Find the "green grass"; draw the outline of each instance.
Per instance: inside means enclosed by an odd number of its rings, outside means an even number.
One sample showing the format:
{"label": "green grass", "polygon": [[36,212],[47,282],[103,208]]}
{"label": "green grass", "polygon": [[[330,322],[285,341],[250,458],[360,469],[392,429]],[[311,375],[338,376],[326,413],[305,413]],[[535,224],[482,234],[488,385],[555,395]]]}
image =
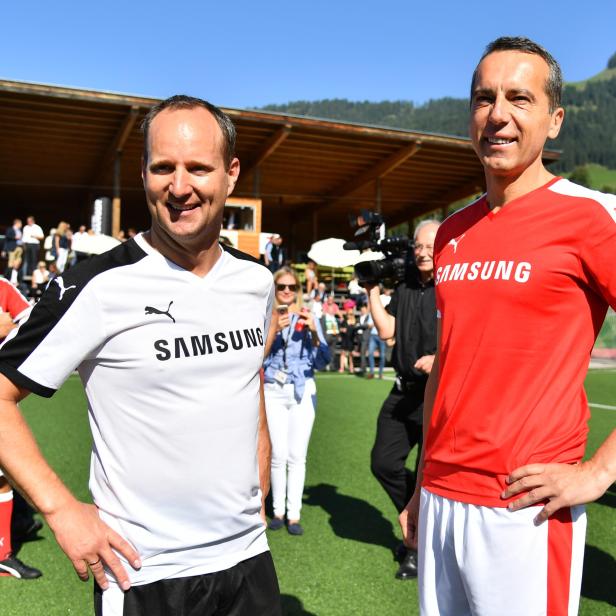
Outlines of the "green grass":
{"label": "green grass", "polygon": [[[393,578],[396,568],[391,551],[399,536],[393,505],[369,472],[369,459],[377,412],[392,383],[360,380],[349,376],[325,374],[318,378],[319,406],[309,455],[305,502],[301,517],[307,533],[302,537],[290,537],[284,530],[268,534],[278,573],[286,616],[392,616],[417,614],[416,582],[398,582]],[[91,614],[91,585],[80,583],[45,527],[40,541],[25,544],[19,555],[28,563],[40,567],[44,572],[43,578],[28,583],[0,577],[0,616],[50,616]],[[82,498],[86,498],[90,436],[88,430],[83,393],[77,378],[72,378],[50,402],[31,397],[23,403],[23,409],[48,459],[73,490]],[[581,614],[587,616],[616,616],[616,486],[601,499],[587,508],[589,521]],[[616,371],[591,371],[587,380],[588,397],[591,402],[616,406]],[[588,450],[592,453],[616,424],[616,410],[593,409]]]}
{"label": "green grass", "polygon": [[590,163],[586,165],[588,170],[591,186],[599,190],[606,186],[616,187],[616,170],[607,168],[599,164]]}

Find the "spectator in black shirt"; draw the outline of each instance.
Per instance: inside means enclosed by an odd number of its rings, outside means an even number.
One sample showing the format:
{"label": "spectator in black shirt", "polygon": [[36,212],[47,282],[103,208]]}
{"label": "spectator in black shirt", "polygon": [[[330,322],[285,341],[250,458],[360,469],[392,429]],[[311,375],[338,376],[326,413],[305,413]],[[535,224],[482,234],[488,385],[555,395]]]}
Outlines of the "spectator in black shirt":
{"label": "spectator in black shirt", "polygon": [[[377,422],[377,433],[371,456],[371,470],[385,490],[399,513],[403,510],[414,491],[416,475],[410,472],[405,466],[408,455],[415,445],[419,447],[418,460],[422,441],[422,423],[424,390],[432,365],[436,348],[436,311],[433,274],[433,244],[439,224],[436,220],[421,221],[415,230],[414,239],[415,266],[410,268],[406,280],[398,285],[388,306],[384,308],[380,298],[379,286],[365,285],[368,295],[371,314],[380,338],[385,340],[396,337],[392,355],[392,363],[396,373],[395,385],[383,404]],[[409,579],[417,576],[417,554],[415,550],[406,550],[401,546],[399,556],[403,560],[395,576],[399,579]]]}

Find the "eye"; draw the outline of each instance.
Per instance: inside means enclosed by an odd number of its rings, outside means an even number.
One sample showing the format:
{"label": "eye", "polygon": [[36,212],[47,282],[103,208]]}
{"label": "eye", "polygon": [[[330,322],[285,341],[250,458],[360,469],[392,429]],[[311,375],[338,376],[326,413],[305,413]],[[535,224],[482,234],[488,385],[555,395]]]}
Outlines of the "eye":
{"label": "eye", "polygon": [[198,163],[194,163],[187,166],[187,170],[192,174],[198,176],[204,176],[211,172],[212,168],[205,164]]}
{"label": "eye", "polygon": [[168,174],[173,172],[173,167],[166,163],[154,163],[149,168],[150,173],[157,175],[161,175]]}

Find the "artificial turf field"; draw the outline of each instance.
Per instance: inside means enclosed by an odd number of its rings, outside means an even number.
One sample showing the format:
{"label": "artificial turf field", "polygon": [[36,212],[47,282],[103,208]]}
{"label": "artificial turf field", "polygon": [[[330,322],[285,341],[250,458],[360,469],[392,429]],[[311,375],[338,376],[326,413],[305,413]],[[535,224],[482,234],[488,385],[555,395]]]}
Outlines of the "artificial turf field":
{"label": "artificial turf field", "polygon": [[[318,377],[319,406],[308,458],[308,469],[302,521],[307,533],[301,537],[291,537],[283,530],[269,533],[270,544],[278,572],[285,616],[393,616],[418,614],[416,581],[398,581],[393,578],[397,565],[393,560],[392,549],[398,541],[399,533],[393,507],[369,470],[369,454],[374,434],[376,414],[392,382],[368,381],[346,375],[324,374]],[[87,615],[92,613],[91,582],[84,584],[77,577],[45,527],[39,540],[24,544],[18,555],[26,562],[42,569],[45,576],[32,582],[0,577],[0,616],[38,616]],[[31,395],[21,406],[48,460],[77,496],[86,500],[90,441],[83,393],[78,379],[72,376],[62,389],[48,402]],[[616,616],[616,483],[599,502],[589,505],[587,542],[580,614],[588,616]],[[616,370],[596,370],[588,373],[587,390],[590,403],[616,407]],[[616,425],[616,409],[592,408],[588,453],[592,453]],[[513,587],[510,592],[524,591]]]}

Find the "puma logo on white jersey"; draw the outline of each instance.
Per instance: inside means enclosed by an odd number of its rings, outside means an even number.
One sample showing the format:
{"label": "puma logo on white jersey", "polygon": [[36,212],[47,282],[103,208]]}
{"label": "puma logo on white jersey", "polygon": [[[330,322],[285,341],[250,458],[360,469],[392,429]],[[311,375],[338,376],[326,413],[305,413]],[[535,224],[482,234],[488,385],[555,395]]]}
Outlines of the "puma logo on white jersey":
{"label": "puma logo on white jersey", "polygon": [[54,279],[57,283],[60,289],[60,293],[59,298],[60,302],[62,300],[65,293],[67,291],[71,289],[76,288],[76,285],[72,285],[68,287],[65,288],[63,279],[61,276]]}
{"label": "puma logo on white jersey", "polygon": [[457,238],[453,238],[449,241],[448,245],[452,245],[454,249],[454,255],[457,251],[457,249],[458,245],[462,239],[465,235],[466,234],[463,234]]}

